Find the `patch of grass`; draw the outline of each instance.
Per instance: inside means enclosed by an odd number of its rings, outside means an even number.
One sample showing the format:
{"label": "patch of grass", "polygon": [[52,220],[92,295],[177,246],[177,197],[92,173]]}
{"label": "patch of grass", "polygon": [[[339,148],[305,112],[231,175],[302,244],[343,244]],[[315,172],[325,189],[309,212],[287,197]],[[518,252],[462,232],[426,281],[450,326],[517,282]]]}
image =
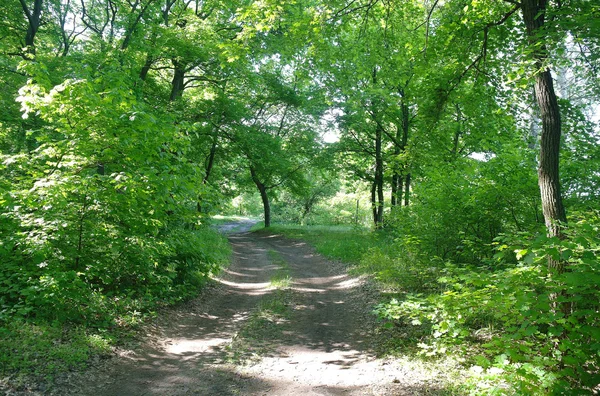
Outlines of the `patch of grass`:
{"label": "patch of grass", "polygon": [[285,289],[290,287],[292,282],[292,279],[290,275],[285,273],[280,272],[271,277],[270,282],[272,286],[273,287],[277,289]]}
{"label": "patch of grass", "polygon": [[347,226],[303,226],[278,224],[271,227],[268,232],[284,234],[287,238],[303,239],[314,245],[317,251],[326,257],[343,261],[349,263],[357,264],[363,256],[370,248],[378,246],[384,246],[385,242],[378,233],[374,233],[366,229]]}
{"label": "patch of grass", "polygon": [[272,263],[278,266],[278,268],[275,272],[270,278],[271,286],[277,289],[285,289],[291,287],[292,280],[288,263],[281,257],[280,253],[274,250],[269,250],[267,253]]}
{"label": "patch of grass", "polygon": [[0,329],[0,372],[4,375],[13,375],[12,382],[16,384],[26,380],[32,381],[37,378],[44,381],[51,381],[59,373],[75,369],[80,369],[86,366],[90,358],[95,355],[110,355],[112,345],[116,342],[115,336],[92,331],[81,326],[70,328],[60,324],[35,324],[22,321],[13,321]]}
{"label": "patch of grass", "polygon": [[277,339],[281,337],[284,327],[291,317],[291,306],[292,295],[290,290],[277,289],[272,293],[265,297],[252,312],[247,321],[234,338],[232,342],[228,347],[229,353],[229,360],[233,363],[249,363],[257,361],[262,357],[274,351],[278,345]]}
{"label": "patch of grass", "polygon": [[258,231],[264,229],[264,221],[259,221],[250,228],[250,232]]}

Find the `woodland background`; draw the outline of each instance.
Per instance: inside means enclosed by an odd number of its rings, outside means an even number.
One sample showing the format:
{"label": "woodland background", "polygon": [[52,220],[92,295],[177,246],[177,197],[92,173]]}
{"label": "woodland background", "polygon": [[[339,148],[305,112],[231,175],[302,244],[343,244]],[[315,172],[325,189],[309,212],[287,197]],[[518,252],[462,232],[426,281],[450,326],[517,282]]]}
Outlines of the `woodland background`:
{"label": "woodland background", "polygon": [[[414,346],[415,355],[430,357],[461,353],[482,374],[477,383],[464,385],[474,393],[487,391],[484,384],[513,383],[499,393],[592,393],[600,381],[600,261],[600,134],[598,114],[600,93],[600,6],[585,0],[344,0],[11,0],[0,3],[0,178],[0,364],[3,374],[52,376],[106,350],[158,308],[196,295],[210,276],[228,261],[229,246],[210,226],[214,213],[261,215],[266,227],[311,240],[326,254],[346,260],[387,287],[391,296],[374,309],[391,329],[389,353]],[[395,338],[393,330],[407,329],[409,336]]]}

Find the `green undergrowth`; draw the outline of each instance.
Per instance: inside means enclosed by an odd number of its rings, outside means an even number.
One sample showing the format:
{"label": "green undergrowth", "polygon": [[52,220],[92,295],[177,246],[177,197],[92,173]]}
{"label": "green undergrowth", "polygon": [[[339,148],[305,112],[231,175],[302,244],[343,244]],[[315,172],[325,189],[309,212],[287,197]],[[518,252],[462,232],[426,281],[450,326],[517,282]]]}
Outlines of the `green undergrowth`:
{"label": "green undergrowth", "polygon": [[[600,381],[600,268],[598,257],[600,250],[600,222],[596,217],[571,222],[564,240],[548,238],[542,233],[523,233],[499,236],[492,246],[494,256],[484,257],[477,263],[466,263],[435,257],[415,236],[399,236],[385,230],[374,232],[333,227],[274,226],[270,231],[309,241],[323,255],[349,263],[352,273],[369,275],[381,285],[382,299],[373,312],[382,320],[380,351],[385,354],[419,357],[427,361],[437,361],[447,356],[458,357],[466,373],[453,385],[461,394],[504,395],[592,394]],[[547,257],[563,260],[569,269],[560,275],[547,269]]]}
{"label": "green undergrowth", "polygon": [[[149,240],[136,246],[140,256],[127,263],[91,267],[85,272],[74,272],[58,266],[12,268],[9,262],[0,272],[0,373],[12,386],[26,380],[51,383],[54,378],[64,372],[86,366],[92,357],[105,355],[115,346],[130,340],[145,321],[154,316],[157,310],[195,297],[211,281],[209,277],[229,262],[231,250],[225,238],[210,228],[204,227],[199,229],[174,229],[160,241]],[[98,257],[97,262],[106,258]],[[143,258],[151,262],[142,262]]]}
{"label": "green undergrowth", "polygon": [[3,378],[10,378],[12,385],[18,388],[21,383],[33,380],[52,382],[55,376],[67,371],[84,368],[93,356],[101,357],[110,355],[117,338],[124,339],[125,333],[116,334],[112,332],[86,328],[82,326],[72,327],[59,324],[43,323],[35,324],[19,320],[0,328],[0,372]]}

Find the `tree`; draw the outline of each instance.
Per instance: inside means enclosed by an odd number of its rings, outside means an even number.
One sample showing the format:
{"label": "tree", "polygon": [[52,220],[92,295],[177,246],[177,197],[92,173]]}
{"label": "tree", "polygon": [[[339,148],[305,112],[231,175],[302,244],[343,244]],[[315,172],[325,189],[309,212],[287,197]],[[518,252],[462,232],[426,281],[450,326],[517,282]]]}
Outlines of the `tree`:
{"label": "tree", "polygon": [[[559,171],[559,155],[561,143],[561,115],[551,73],[547,65],[548,49],[548,44],[543,32],[548,0],[523,0],[520,6],[527,31],[528,38],[531,48],[531,56],[536,70],[535,79],[535,94],[542,121],[538,174],[543,213],[547,230],[550,237],[562,238],[561,228],[565,225],[567,220],[561,193]],[[564,272],[564,263],[549,257],[549,266],[560,272]]]}

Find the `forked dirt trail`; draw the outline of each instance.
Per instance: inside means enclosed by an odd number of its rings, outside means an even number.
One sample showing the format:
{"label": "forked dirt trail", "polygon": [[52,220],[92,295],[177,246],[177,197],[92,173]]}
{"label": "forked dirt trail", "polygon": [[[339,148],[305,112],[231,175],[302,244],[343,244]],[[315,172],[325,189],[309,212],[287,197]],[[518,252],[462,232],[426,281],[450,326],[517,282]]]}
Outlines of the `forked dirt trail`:
{"label": "forked dirt trail", "polygon": [[394,362],[377,360],[371,352],[369,343],[372,326],[370,298],[362,281],[346,274],[341,266],[322,258],[304,243],[265,233],[249,233],[243,227],[229,237],[234,250],[234,261],[218,280],[218,286],[210,289],[202,297],[162,316],[143,344],[137,350],[122,354],[111,363],[92,370],[83,378],[70,381],[58,390],[60,394],[87,395],[406,395],[436,394],[435,379],[428,373],[414,371]]}

